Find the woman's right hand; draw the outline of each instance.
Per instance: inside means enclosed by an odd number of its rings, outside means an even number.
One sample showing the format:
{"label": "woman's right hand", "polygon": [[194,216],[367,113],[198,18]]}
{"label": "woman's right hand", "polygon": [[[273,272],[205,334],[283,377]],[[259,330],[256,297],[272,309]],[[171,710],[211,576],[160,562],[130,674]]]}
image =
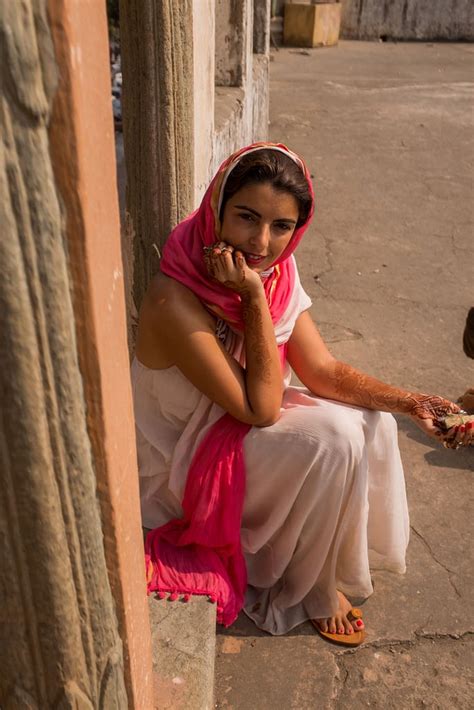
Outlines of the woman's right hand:
{"label": "woman's right hand", "polygon": [[[233,248],[223,241],[204,249],[204,257],[210,277],[240,295],[242,306],[242,318],[244,329],[245,353],[245,365],[242,382],[248,407],[255,418],[253,423],[258,426],[268,426],[274,423],[279,417],[283,391],[283,386],[280,359],[273,324],[262,281],[259,274],[248,267],[242,252]],[[226,410],[233,413],[227,405]]]}
{"label": "woman's right hand", "polygon": [[262,282],[259,274],[255,272],[247,266],[243,253],[222,241],[215,244],[211,247],[204,247],[204,259],[209,274],[212,278],[221,283],[228,288],[242,295],[256,295],[262,292],[263,288]]}

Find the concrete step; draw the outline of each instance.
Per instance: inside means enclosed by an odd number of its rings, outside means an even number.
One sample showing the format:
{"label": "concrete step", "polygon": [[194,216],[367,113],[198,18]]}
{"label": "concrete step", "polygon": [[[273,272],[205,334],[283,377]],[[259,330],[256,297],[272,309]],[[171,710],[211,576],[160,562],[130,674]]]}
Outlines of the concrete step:
{"label": "concrete step", "polygon": [[213,709],[215,648],[216,642],[216,605],[209,602],[207,597],[191,597],[189,602],[160,600],[152,594],[149,598],[149,608],[152,638],[155,708],[162,710],[207,710]]}

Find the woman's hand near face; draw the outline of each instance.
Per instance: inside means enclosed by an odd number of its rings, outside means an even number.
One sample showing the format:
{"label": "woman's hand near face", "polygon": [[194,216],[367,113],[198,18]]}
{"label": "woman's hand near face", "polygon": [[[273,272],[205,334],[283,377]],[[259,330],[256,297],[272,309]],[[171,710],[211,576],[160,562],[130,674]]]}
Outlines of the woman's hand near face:
{"label": "woman's hand near face", "polygon": [[242,304],[242,316],[245,328],[246,369],[245,374],[246,387],[250,406],[258,411],[265,402],[265,409],[276,414],[270,418],[270,423],[278,415],[282,396],[282,379],[280,361],[273,326],[260,275],[247,266],[243,253],[224,242],[220,242],[204,249],[204,255],[206,266],[211,277],[239,294]]}
{"label": "woman's hand near face", "polygon": [[269,309],[260,275],[247,266],[243,253],[224,242],[205,248],[204,253],[206,266],[211,277],[239,294],[242,302],[242,318],[244,322],[246,362],[245,376],[246,390],[250,406],[256,410],[261,410],[263,405],[272,415],[267,423],[271,423],[278,417],[283,390],[280,360]]}
{"label": "woman's hand near face", "polygon": [[247,266],[243,253],[235,249],[231,246],[221,241],[210,247],[205,247],[204,252],[204,259],[210,277],[221,283],[228,288],[242,295],[243,294],[255,295],[263,291],[262,282],[259,275]]}

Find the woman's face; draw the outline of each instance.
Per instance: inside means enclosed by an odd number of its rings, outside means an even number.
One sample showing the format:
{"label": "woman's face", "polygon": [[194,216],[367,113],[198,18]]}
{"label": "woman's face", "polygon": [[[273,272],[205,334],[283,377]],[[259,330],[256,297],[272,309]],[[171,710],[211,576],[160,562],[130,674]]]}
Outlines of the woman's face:
{"label": "woman's face", "polygon": [[290,193],[276,190],[268,183],[248,184],[227,200],[224,210],[220,238],[233,247],[243,251],[248,267],[258,272],[266,271],[283,252],[290,241],[294,232],[299,215],[297,199]]}

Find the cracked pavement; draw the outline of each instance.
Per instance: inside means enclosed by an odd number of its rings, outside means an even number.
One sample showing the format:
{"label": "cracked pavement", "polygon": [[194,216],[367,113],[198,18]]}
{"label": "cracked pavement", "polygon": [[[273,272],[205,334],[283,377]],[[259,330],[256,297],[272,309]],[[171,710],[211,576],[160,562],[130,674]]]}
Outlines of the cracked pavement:
{"label": "cracked pavement", "polygon": [[[314,176],[317,205],[315,220],[297,253],[303,284],[313,300],[313,315],[335,356],[388,382],[414,390],[436,393],[455,399],[474,383],[474,366],[462,353],[462,333],[468,308],[474,304],[473,215],[473,45],[460,44],[345,42],[336,48],[308,50],[303,56],[285,49],[272,53],[270,139],[283,141],[305,157]],[[472,707],[474,655],[472,513],[473,450],[447,451],[432,443],[410,420],[398,417],[400,446],[405,467],[411,522],[406,576],[374,572],[375,593],[363,606],[368,641],[355,651],[326,644],[307,623],[282,638],[263,634],[243,614],[232,628],[218,631],[216,665],[216,707],[239,710],[381,708],[465,708]]]}

